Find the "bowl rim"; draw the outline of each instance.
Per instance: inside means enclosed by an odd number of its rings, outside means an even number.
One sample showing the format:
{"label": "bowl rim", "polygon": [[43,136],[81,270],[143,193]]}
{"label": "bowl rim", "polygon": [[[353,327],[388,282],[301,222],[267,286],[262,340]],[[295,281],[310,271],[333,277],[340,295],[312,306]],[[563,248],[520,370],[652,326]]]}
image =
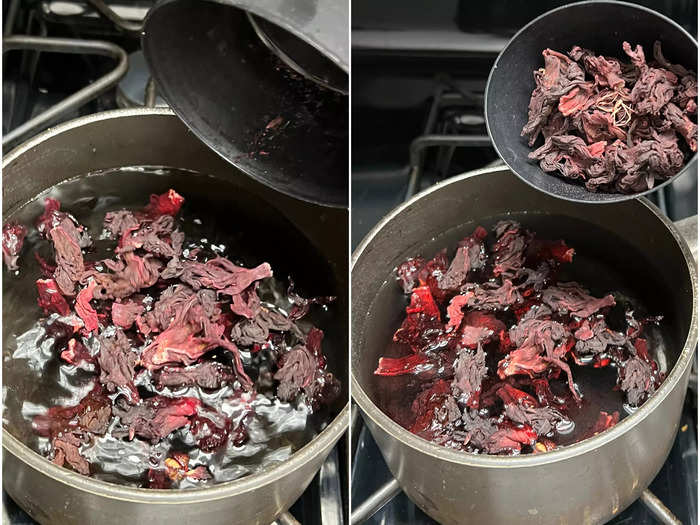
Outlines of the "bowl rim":
{"label": "bowl rim", "polygon": [[[276,482],[312,461],[337,442],[349,425],[349,400],[322,431],[310,441],[281,463],[269,466],[256,473],[231,481],[220,483],[209,487],[186,489],[167,489],[163,490],[131,487],[88,477],[56,465],[17,439],[3,424],[2,433],[2,447],[4,453],[9,453],[27,466],[56,481],[75,489],[101,497],[133,503],[184,505],[224,499],[250,492]],[[51,138],[81,126],[107,120],[143,116],[159,116],[178,118],[174,112],[167,108],[133,108],[106,111],[74,119],[48,129],[14,148],[2,160],[3,178],[5,169],[22,156]]]}
{"label": "bowl rim", "polygon": [[[603,193],[589,192],[589,193],[604,197],[600,200],[581,199],[547,189],[535,183],[519,173],[518,169],[506,160],[502,152],[502,148],[494,138],[489,117],[489,94],[495,73],[501,60],[524,32],[553,14],[566,9],[597,4],[613,5],[640,11],[653,15],[673,27],[698,47],[698,42],[692,35],[676,22],[670,18],[654,10],[644,6],[616,0],[583,0],[558,7],[544,13],[533,19],[517,31],[498,55],[493,64],[488,77],[484,93],[484,115],[487,132],[493,146],[499,157],[513,173],[530,186],[554,197],[583,204],[602,205],[620,202],[645,196],[670,184],[682,175],[697,168],[697,151],[692,155],[678,172],[671,177],[647,190],[641,192],[629,194],[615,193]],[[578,187],[583,187],[553,174],[547,174],[566,184]]]}
{"label": "bowl rim", "polygon": [[[556,463],[592,452],[613,441],[630,431],[656,410],[687,373],[692,363],[698,338],[698,279],[696,266],[691,251],[675,226],[656,206],[646,199],[637,199],[638,204],[645,208],[664,224],[675,241],[688,267],[693,300],[690,327],[683,347],[675,364],[661,385],[646,402],[633,413],[609,429],[594,436],[545,453],[513,456],[479,455],[449,449],[421,438],[396,423],[377,406],[354,375],[353,351],[360,342],[355,340],[351,341],[351,361],[350,374],[353,400],[358,404],[365,418],[369,418],[374,425],[392,438],[415,451],[442,461],[461,466],[497,469],[528,468]],[[496,167],[471,171],[445,180],[419,193],[387,214],[366,236],[353,253],[351,264],[351,273],[363,255],[371,246],[374,236],[405,210],[417,204],[422,197],[468,179],[511,170],[505,167]],[[364,316],[352,315],[353,322],[361,322]]]}

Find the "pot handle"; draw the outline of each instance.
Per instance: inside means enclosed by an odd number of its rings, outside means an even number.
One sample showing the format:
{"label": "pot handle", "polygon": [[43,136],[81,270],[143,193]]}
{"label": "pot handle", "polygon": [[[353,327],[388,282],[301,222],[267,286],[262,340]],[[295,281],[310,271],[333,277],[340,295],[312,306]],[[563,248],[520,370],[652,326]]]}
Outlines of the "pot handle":
{"label": "pot handle", "polygon": [[675,222],[674,224],[690,249],[697,266],[698,260],[698,216],[696,215]]}

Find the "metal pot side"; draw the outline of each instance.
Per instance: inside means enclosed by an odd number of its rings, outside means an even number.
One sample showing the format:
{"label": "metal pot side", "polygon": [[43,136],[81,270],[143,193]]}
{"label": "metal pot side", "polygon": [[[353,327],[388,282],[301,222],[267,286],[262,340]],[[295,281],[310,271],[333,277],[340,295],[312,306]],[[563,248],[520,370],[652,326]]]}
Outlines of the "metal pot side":
{"label": "metal pot side", "polygon": [[[637,200],[601,207],[580,206],[536,191],[502,167],[455,177],[435,186],[394,210],[371,231],[352,256],[352,342],[351,359],[352,393],[390,469],[407,495],[426,513],[444,525],[467,523],[562,524],[597,524],[609,520],[636,500],[662,467],[676,435],[697,339],[697,277],[691,252],[672,223],[647,201]],[[675,363],[659,390],[639,409],[610,430],[576,444],[544,454],[511,457],[472,455],[439,447],[412,434],[390,419],[373,401],[371,378],[378,353],[385,347],[365,328],[378,289],[402,260],[432,238],[455,225],[474,219],[520,210],[577,216],[601,225],[647,250],[654,250],[658,263],[675,282],[677,294],[663,307],[676,308]]]}

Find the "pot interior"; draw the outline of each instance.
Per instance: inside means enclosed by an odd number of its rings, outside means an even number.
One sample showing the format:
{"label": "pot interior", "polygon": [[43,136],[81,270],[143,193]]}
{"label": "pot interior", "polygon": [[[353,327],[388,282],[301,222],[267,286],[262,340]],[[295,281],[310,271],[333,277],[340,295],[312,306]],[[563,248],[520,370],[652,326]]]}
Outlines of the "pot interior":
{"label": "pot interior", "polygon": [[[311,415],[308,419],[292,409],[264,408],[257,431],[260,441],[235,459],[235,466],[221,470],[221,476],[216,481],[225,481],[256,472],[267,465],[283,460],[310,440],[340,412],[347,396],[347,375],[344,285],[336,271],[344,262],[327,260],[303,233],[270,202],[225,179],[177,168],[139,167],[107,170],[77,177],[53,186],[25,204],[6,211],[4,221],[14,220],[30,226],[43,209],[43,198],[49,196],[60,199],[63,209],[70,212],[89,229],[99,251],[88,259],[110,257],[98,239],[105,212],[123,208],[135,209],[143,207],[151,193],[162,193],[172,188],[185,197],[180,226],[187,236],[187,241],[205,239],[208,244],[227,247],[225,255],[248,268],[266,261],[273,267],[274,277],[265,281],[262,292],[264,299],[280,305],[290,276],[301,296],[336,295],[341,299],[327,309],[313,308],[307,320],[325,332],[323,348],[328,360],[328,368],[342,383],[341,395],[329,409]],[[31,428],[31,417],[56,404],[74,404],[86,391],[91,375],[61,365],[49,338],[37,345],[39,333],[30,331],[43,314],[37,305],[34,281],[40,277],[40,267],[31,252],[36,251],[49,258],[52,248],[34,232],[26,240],[17,276],[6,272],[3,282],[3,321],[4,429],[36,451],[46,446],[46,440],[35,435]],[[142,445],[106,440],[100,444],[105,460],[96,473],[101,479],[131,484],[138,482],[138,466],[131,466],[123,459],[125,452],[137,456],[148,452]],[[204,396],[203,400],[216,406],[218,400]]]}
{"label": "pot interior", "polygon": [[[411,376],[380,377],[373,374],[380,356],[398,357],[407,351],[391,343],[393,332],[400,326],[408,300],[396,281],[394,269],[407,258],[417,256],[431,258],[444,247],[451,259],[458,242],[480,225],[488,230],[500,220],[509,219],[518,221],[544,239],[563,239],[576,250],[573,263],[563,266],[559,281],[579,281],[597,297],[615,290],[618,304],[627,302],[638,315],[664,315],[660,328],[646,331],[652,351],[662,371],[668,374],[676,363],[689,333],[693,307],[692,280],[688,265],[673,234],[648,206],[639,201],[602,206],[580,206],[539,193],[517,179],[508,170],[455,180],[426,194],[394,216],[369,241],[353,266],[353,374],[375,405],[400,424],[412,423],[410,406],[418,391],[418,381]],[[574,378],[591,404],[588,413],[584,410],[580,424],[598,415],[598,410],[619,410],[622,418],[626,415],[623,394],[611,391],[617,374],[611,370],[592,370],[581,367],[574,371]]]}

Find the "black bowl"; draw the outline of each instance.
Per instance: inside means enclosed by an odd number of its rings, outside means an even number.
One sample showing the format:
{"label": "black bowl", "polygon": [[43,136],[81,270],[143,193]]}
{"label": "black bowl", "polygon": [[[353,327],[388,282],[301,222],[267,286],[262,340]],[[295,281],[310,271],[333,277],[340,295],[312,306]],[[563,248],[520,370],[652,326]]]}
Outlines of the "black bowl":
{"label": "black bowl", "polygon": [[[268,19],[263,28],[268,40],[273,39],[298,61],[302,45],[308,60],[308,49],[318,50],[318,61],[324,60],[337,66],[337,76],[348,76],[342,61],[331,49],[342,48],[343,16],[342,1],[326,2],[318,6],[313,2],[288,0],[284,2],[229,0],[163,0],[150,10],[144,26],[143,51],[159,92],[175,112],[200,140],[247,175],[280,192],[305,201],[335,207],[348,207],[348,120],[347,97],[292,72],[258,37],[247,15],[251,14]],[[289,42],[299,40],[293,49]],[[301,9],[301,4],[308,5],[308,10]],[[248,11],[233,5],[243,5]],[[280,35],[287,33],[285,41]]]}
{"label": "black bowl", "polygon": [[584,186],[544,172],[537,163],[529,160],[527,155],[535,149],[528,146],[526,137],[521,137],[520,132],[527,121],[528,105],[534,86],[533,71],[543,66],[542,50],[549,48],[565,53],[575,45],[593,50],[598,55],[625,57],[621,42],[626,41],[633,45],[642,44],[647,57],[651,57],[654,40],[661,41],[664,55],[672,62],[697,71],[697,41],[680,26],[668,18],[648,8],[623,2],[603,1],[585,1],[555,9],[536,18],[520,30],[510,41],[495,61],[487,83],[485,99],[485,113],[488,132],[497,152],[512,171],[530,185],[553,196],[574,201],[592,203],[611,203],[641,196],[665,186],[683,174],[691,172],[697,177],[697,154],[693,155],[679,173],[650,190],[633,194],[601,193],[590,192]]}

